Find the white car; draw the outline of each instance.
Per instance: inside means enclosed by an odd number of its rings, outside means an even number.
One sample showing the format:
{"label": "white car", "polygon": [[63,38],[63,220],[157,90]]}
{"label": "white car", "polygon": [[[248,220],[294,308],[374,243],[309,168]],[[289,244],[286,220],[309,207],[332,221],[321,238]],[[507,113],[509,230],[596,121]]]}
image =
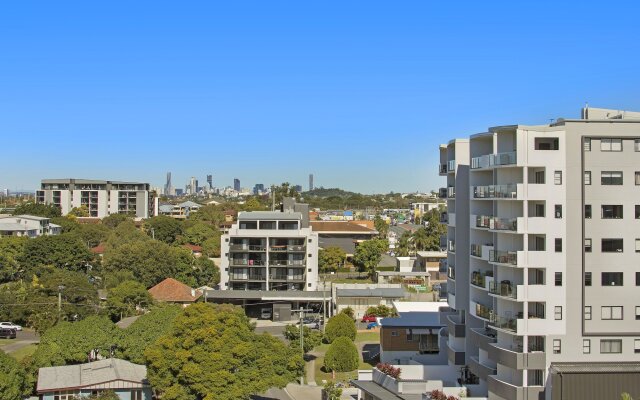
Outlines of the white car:
{"label": "white car", "polygon": [[22,331],[22,327],[18,325],[14,324],[10,322],[0,322],[0,328],[5,328],[14,329],[17,331]]}

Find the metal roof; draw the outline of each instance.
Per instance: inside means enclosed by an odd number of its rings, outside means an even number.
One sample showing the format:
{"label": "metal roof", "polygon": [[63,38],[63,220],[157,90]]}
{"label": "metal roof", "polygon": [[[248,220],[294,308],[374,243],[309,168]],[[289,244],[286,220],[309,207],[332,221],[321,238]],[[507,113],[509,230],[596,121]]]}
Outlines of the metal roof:
{"label": "metal roof", "polygon": [[397,271],[376,271],[376,274],[380,276],[428,276],[430,272],[426,271],[411,271],[407,272]]}
{"label": "metal roof", "polygon": [[27,227],[21,224],[17,223],[6,223],[0,222],[0,231],[22,231],[33,230],[37,230],[37,228],[33,227]]}
{"label": "metal roof", "polygon": [[422,400],[422,394],[396,394],[388,390],[382,386],[372,381],[353,380],[349,382],[358,388],[369,394],[374,398],[382,400]]}
{"label": "metal roof", "polygon": [[146,378],[147,371],[145,366],[131,363],[131,362],[119,359],[111,358],[84,364],[53,367],[40,368],[38,376],[37,389],[39,393],[57,390],[63,390],[67,388],[79,388],[96,385],[108,382],[119,381],[128,381],[125,387],[131,387],[131,383],[142,385],[148,385]]}
{"label": "metal roof", "polygon": [[240,212],[238,216],[238,220],[301,220],[303,215],[299,212],[291,212],[269,211],[252,211],[250,212]]}
{"label": "metal roof", "polygon": [[400,288],[368,288],[366,289],[337,289],[337,297],[371,297],[394,298],[403,298],[405,294],[404,289]]}
{"label": "metal roof", "polygon": [[331,297],[331,292],[329,291],[324,292],[320,291],[274,291],[252,290],[205,290],[204,293],[206,299],[223,299],[234,300],[239,299],[262,300],[313,300],[322,301],[323,298],[330,299]]}
{"label": "metal roof", "polygon": [[427,312],[403,312],[397,317],[390,317],[381,319],[380,325],[384,327],[398,327],[409,328],[413,327],[426,328],[440,328],[445,325],[440,322],[440,316],[439,312],[425,311]]}
{"label": "metal roof", "polygon": [[595,374],[604,373],[640,373],[640,362],[586,362],[584,363],[552,363],[550,367],[551,372],[560,373],[579,373],[584,374],[591,373]]}

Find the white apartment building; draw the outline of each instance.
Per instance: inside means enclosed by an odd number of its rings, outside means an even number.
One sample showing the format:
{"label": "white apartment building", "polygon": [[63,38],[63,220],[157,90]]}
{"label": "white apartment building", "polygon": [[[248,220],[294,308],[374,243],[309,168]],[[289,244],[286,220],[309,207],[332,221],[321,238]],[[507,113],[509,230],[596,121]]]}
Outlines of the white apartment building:
{"label": "white apartment building", "polygon": [[543,398],[549,400],[619,398],[621,392],[640,395],[640,157],[640,114],[602,109],[584,108],[580,119],[560,119],[548,125],[512,125],[495,127],[464,140],[454,140],[440,147],[440,175],[447,178],[447,187],[439,190],[448,203],[448,303],[458,313],[447,317],[449,362],[461,366],[476,395],[486,395],[493,400],[522,400]]}
{"label": "white apartment building", "polygon": [[316,291],[318,282],[318,236],[309,225],[308,204],[294,204],[293,199],[284,199],[284,203],[281,211],[259,211],[239,213],[237,221],[221,239],[221,281],[220,286],[221,290],[304,291]]}
{"label": "white apartment building", "polygon": [[72,209],[84,206],[88,209],[90,217],[102,218],[112,214],[125,213],[130,214],[137,218],[146,219],[153,215],[154,196],[148,183],[126,182],[76,179],[44,179],[41,183],[41,190],[36,191],[36,202],[54,205],[61,209],[62,215],[67,215]]}
{"label": "white apartment building", "polygon": [[16,216],[0,216],[0,236],[25,236],[31,238],[46,235],[57,235],[61,233],[61,226],[51,223],[49,218],[27,215],[20,215]]}

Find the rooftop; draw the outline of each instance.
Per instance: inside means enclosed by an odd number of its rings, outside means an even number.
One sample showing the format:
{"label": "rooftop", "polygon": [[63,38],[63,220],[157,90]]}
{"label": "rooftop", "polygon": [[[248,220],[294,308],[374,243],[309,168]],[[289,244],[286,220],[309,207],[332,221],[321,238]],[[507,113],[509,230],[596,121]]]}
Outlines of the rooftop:
{"label": "rooftop", "polygon": [[380,325],[384,327],[404,327],[408,328],[412,327],[421,328],[433,328],[435,329],[440,328],[444,325],[440,321],[440,316],[439,311],[421,311],[417,312],[403,312],[397,317],[393,317],[381,318]]}
{"label": "rooftop", "polygon": [[243,299],[266,300],[290,300],[303,299],[314,300],[331,299],[331,292],[329,291],[324,292],[320,291],[274,291],[252,290],[205,290],[205,299]]}
{"label": "rooftop", "polygon": [[302,214],[299,212],[291,212],[269,211],[252,211],[250,212],[240,212],[238,215],[238,220],[241,221],[266,220],[293,220],[297,221],[302,219]]}
{"label": "rooftop", "polygon": [[124,360],[111,358],[84,364],[41,368],[39,370],[37,385],[37,391],[40,393],[63,389],[80,388],[92,386],[110,382],[110,388],[115,388],[119,385],[111,383],[115,381],[128,381],[121,387],[139,387],[148,385],[146,378],[147,371],[145,365],[138,365]]}
{"label": "rooftop", "polygon": [[340,233],[344,234],[348,233],[363,234],[376,235],[379,233],[377,231],[358,224],[354,222],[346,221],[310,221],[310,225],[314,232],[325,233]]}
{"label": "rooftop", "polygon": [[199,298],[202,294],[200,291],[193,289],[187,285],[172,278],[167,278],[148,290],[151,295],[155,300],[171,302],[193,302]]}
{"label": "rooftop", "polygon": [[394,298],[403,298],[405,294],[404,289],[400,288],[365,288],[363,289],[337,289],[337,297],[371,297]]}

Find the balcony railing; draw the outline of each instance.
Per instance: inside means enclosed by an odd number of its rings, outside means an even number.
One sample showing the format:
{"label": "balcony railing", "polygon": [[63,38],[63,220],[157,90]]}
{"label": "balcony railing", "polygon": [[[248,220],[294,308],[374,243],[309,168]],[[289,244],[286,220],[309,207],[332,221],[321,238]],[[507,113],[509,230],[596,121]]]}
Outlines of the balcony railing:
{"label": "balcony railing", "polygon": [[440,223],[447,224],[448,222],[448,213],[446,212],[444,212],[440,214]]}
{"label": "balcony railing", "polygon": [[231,251],[247,251],[248,249],[248,245],[244,244],[230,244],[229,248],[230,248]]}
{"label": "balcony railing", "polygon": [[448,173],[449,172],[455,171],[455,160],[449,160],[447,166]]}
{"label": "balcony railing", "polygon": [[287,245],[287,250],[291,252],[302,252],[306,251],[305,246],[303,245],[289,245],[288,247]]}
{"label": "balcony railing", "polygon": [[270,246],[269,251],[272,252],[286,252],[287,250],[287,246],[285,245],[282,245],[278,246]]}
{"label": "balcony railing", "polygon": [[447,272],[447,277],[450,279],[455,280],[455,267],[448,267]]}
{"label": "balcony railing", "polygon": [[489,216],[479,215],[476,218],[475,226],[478,228],[482,228],[489,229],[491,226],[491,221],[493,218],[493,216]]}
{"label": "balcony railing", "polygon": [[489,292],[492,294],[505,297],[513,298],[517,298],[517,286],[513,285],[509,282],[502,281],[501,283],[495,282],[491,282],[489,288]]}
{"label": "balcony railing", "polygon": [[454,186],[451,186],[447,187],[447,198],[455,198],[455,188]]}
{"label": "balcony railing", "polygon": [[475,244],[471,244],[470,251],[471,256],[478,257],[482,257],[482,245]]}
{"label": "balcony railing", "polygon": [[447,165],[446,163],[444,164],[439,164],[439,173],[442,174],[446,174],[447,172]]}
{"label": "balcony railing", "polygon": [[492,218],[490,224],[490,229],[495,230],[517,231],[517,218]]}
{"label": "balcony railing", "polygon": [[509,317],[503,317],[494,315],[490,320],[490,325],[500,329],[516,332],[517,328],[517,318]]}
{"label": "balcony railing", "polygon": [[474,271],[472,272],[471,283],[473,285],[484,288],[486,287],[486,282],[485,278],[488,277],[493,277],[493,272],[491,271],[487,271],[483,273],[482,271]]}
{"label": "balcony railing", "polygon": [[517,184],[506,184],[502,185],[474,186],[472,188],[473,198],[481,199],[483,198],[490,199],[495,198],[516,199],[518,194],[517,191]]}
{"label": "balcony railing", "polygon": [[494,317],[493,310],[492,308],[483,305],[479,303],[476,303],[476,316],[489,320],[490,320]]}
{"label": "balcony railing", "polygon": [[516,164],[517,158],[517,154],[514,150],[514,152],[506,152],[502,153],[485,155],[477,157],[471,158],[471,169],[486,168],[495,166],[510,165]]}
{"label": "balcony railing", "polygon": [[455,253],[456,250],[455,241],[449,240],[451,241],[448,241],[447,249],[450,253],[451,252]]}
{"label": "balcony railing", "polygon": [[439,190],[438,194],[439,198],[443,198],[443,199],[447,198],[447,188],[439,188]]}
{"label": "balcony railing", "polygon": [[266,246],[260,245],[249,245],[249,251],[264,251],[266,250]]}
{"label": "balcony railing", "polygon": [[505,264],[509,264],[517,266],[517,252],[513,251],[504,251],[494,250],[490,252],[489,257],[489,261],[495,263]]}

